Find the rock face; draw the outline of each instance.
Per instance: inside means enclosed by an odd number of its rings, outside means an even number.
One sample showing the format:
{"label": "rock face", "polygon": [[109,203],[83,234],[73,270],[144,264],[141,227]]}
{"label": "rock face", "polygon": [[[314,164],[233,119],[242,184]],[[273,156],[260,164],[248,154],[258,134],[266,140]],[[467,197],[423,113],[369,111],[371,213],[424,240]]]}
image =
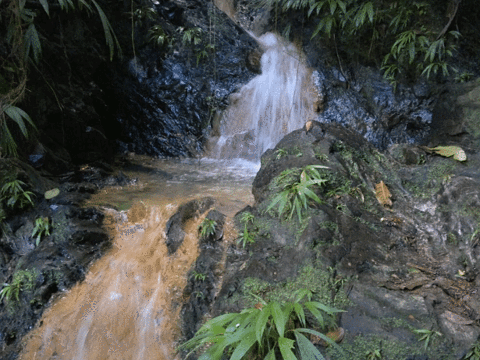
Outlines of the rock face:
{"label": "rock face", "polygon": [[[208,303],[208,309],[215,315],[244,309],[257,303],[259,297],[265,300],[292,300],[296,291],[305,288],[313,292],[313,299],[347,310],[337,318],[338,325],[346,330],[342,348],[351,358],[378,349],[384,359],[460,359],[478,338],[480,313],[478,255],[480,239],[480,159],[474,111],[478,111],[478,83],[450,89],[433,113],[442,115],[444,109],[456,109],[463,135],[454,135],[440,129],[452,129],[450,118],[435,116],[432,120],[438,130],[431,139],[432,145],[459,145],[467,152],[468,160],[463,163],[426,152],[422,147],[407,144],[394,146],[387,152],[380,152],[361,136],[337,125],[312,122],[307,126],[288,135],[262,157],[262,166],[253,183],[255,205],[242,210],[236,217],[239,235],[248,230],[255,242],[229,248],[224,273],[216,276],[224,282],[218,288],[219,296]],[[305,207],[301,201],[302,190],[311,189],[321,201],[308,196]],[[300,186],[312,178],[322,178],[320,185]],[[332,349],[323,349],[333,360],[342,358]],[[191,324],[184,332],[190,337],[197,328]],[[381,192],[383,183],[390,194],[387,202]],[[188,304],[183,315],[187,320],[193,310]],[[418,341],[424,333],[429,334],[429,343]],[[287,197],[284,206],[278,196],[283,193]],[[254,218],[245,222],[247,212]]]}
{"label": "rock face", "polygon": [[108,102],[115,119],[112,124],[112,129],[119,135],[121,150],[156,156],[194,156],[200,153],[207,131],[213,120],[215,113],[226,106],[229,95],[255,75],[250,69],[255,70],[255,59],[247,55],[255,52],[257,44],[246,32],[236,25],[222,12],[208,2],[191,1],[173,1],[155,6],[156,10],[165,16],[158,21],[171,39],[170,48],[156,48],[152,45],[146,44],[137,50],[137,57],[117,66],[113,72],[106,70],[107,77],[101,76],[99,80],[108,96]]}
{"label": "rock face", "polygon": [[[80,203],[91,193],[97,190],[102,185],[102,177],[105,184],[119,184],[127,180],[121,176],[106,179],[99,174],[102,170],[89,167],[83,172],[72,173],[71,177],[80,180],[92,179],[97,183],[83,182],[59,184],[42,177],[30,166],[17,160],[7,159],[0,159],[0,179],[5,174],[13,175],[24,183],[22,191],[30,191],[35,208],[25,204],[23,209],[5,206],[5,200],[0,200],[0,213],[6,210],[8,217],[2,220],[0,231],[0,281],[3,291],[5,283],[18,288],[9,295],[5,293],[0,304],[0,358],[8,360],[17,358],[22,337],[31,330],[44,311],[54,294],[67,290],[77,282],[83,280],[89,265],[109,248],[110,239],[106,231],[102,229],[104,215],[100,210],[92,208],[81,208]],[[49,234],[43,233],[38,244],[33,234],[38,218],[48,219],[50,226]],[[59,195],[48,200],[44,198],[45,192],[54,188],[60,189]]]}

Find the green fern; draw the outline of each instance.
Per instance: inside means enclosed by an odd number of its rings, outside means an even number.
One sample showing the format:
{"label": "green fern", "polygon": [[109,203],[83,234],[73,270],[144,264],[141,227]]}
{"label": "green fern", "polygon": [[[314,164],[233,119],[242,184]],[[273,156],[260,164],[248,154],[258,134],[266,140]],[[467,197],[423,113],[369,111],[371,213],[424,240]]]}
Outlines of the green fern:
{"label": "green fern", "polygon": [[217,223],[216,221],[211,219],[205,218],[202,223],[198,226],[198,229],[202,238],[205,238],[214,235],[215,233]]}
{"label": "green fern", "polygon": [[320,165],[308,165],[303,169],[298,177],[291,178],[291,175],[298,169],[288,170],[281,173],[279,177],[281,182],[288,178],[290,180],[283,184],[283,190],[275,196],[267,208],[265,212],[268,212],[277,206],[278,217],[283,217],[286,213],[286,217],[289,221],[296,212],[299,222],[302,222],[302,212],[309,208],[308,202],[312,200],[317,203],[321,203],[322,201],[315,193],[312,189],[314,186],[321,187],[329,180],[323,178],[318,171],[318,169],[327,169],[328,167]]}
{"label": "green fern", "polygon": [[4,150],[7,155],[17,156],[17,145],[11,133],[8,125],[7,120],[8,119],[16,123],[24,136],[28,138],[29,133],[26,124],[27,122],[33,129],[37,130],[32,120],[27,113],[23,110],[17,107],[10,104],[6,104],[2,109],[2,113],[0,115],[0,127],[2,131],[2,135],[0,135],[0,145]]}
{"label": "green fern", "polygon": [[[221,360],[226,350],[230,355],[230,360],[238,360],[247,358],[256,359],[276,359],[275,354],[278,350],[284,360],[291,360],[324,359],[323,355],[310,341],[305,335],[312,335],[320,338],[342,351],[335,342],[320,332],[306,327],[313,326],[323,329],[334,326],[334,315],[342,311],[315,301],[308,301],[302,302],[305,292],[294,301],[281,304],[275,301],[267,303],[260,299],[259,306],[246,309],[238,313],[230,313],[219,316],[208,321],[198,330],[194,337],[180,346],[181,350],[190,351],[185,358],[195,353],[204,352],[198,359],[205,360]],[[316,319],[314,324],[307,324],[307,311]]]}

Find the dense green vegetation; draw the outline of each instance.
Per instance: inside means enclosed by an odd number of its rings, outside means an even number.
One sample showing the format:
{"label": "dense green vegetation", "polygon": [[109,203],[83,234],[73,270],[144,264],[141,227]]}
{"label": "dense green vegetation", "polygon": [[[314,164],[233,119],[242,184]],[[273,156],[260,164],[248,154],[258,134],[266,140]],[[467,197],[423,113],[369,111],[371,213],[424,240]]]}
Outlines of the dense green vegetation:
{"label": "dense green vegetation", "polygon": [[[11,124],[16,123],[24,137],[28,137],[29,133],[35,126],[30,116],[17,105],[23,100],[27,91],[27,81],[32,68],[41,73],[39,66],[42,55],[42,43],[52,39],[46,38],[36,28],[37,18],[44,16],[52,17],[54,12],[85,11],[89,14],[95,12],[99,15],[104,31],[106,42],[110,52],[110,60],[114,56],[115,46],[120,51],[120,47],[112,28],[104,12],[96,0],[59,0],[55,3],[43,0],[28,2],[20,0],[0,1],[0,33],[3,39],[0,43],[5,56],[0,63],[0,157],[2,152],[7,155],[17,155],[17,144],[11,130]],[[30,131],[27,124],[31,126]]]}
{"label": "dense green vegetation", "polygon": [[[311,35],[312,39],[320,37],[335,48],[340,65],[342,68],[339,50],[352,59],[376,63],[383,71],[384,77],[395,84],[400,80],[416,79],[420,76],[431,78],[435,75],[441,73],[445,76],[457,71],[453,66],[451,61],[458,46],[461,35],[457,16],[462,8],[467,9],[475,5],[470,1],[453,0],[449,1],[414,1],[402,0],[398,1],[372,0],[257,0],[258,6],[272,9],[275,13],[275,26],[287,36],[291,34],[292,26],[298,26],[293,20],[292,12],[300,13],[301,19],[313,22],[314,29]],[[464,78],[464,73],[457,76]]]}
{"label": "dense green vegetation", "polygon": [[[317,337],[332,345],[337,346],[332,340],[322,333],[310,328],[327,329],[334,326],[334,314],[342,311],[328,306],[316,301],[311,301],[311,293],[305,290],[298,293],[297,299],[293,302],[281,303],[274,301],[268,303],[259,298],[259,303],[254,307],[246,309],[239,313],[232,313],[221,315],[206,322],[199,330],[194,337],[180,347],[184,350],[191,350],[188,356],[194,352],[204,353],[199,359],[222,359],[226,351],[231,359],[265,359],[272,360],[280,358],[285,360],[308,359],[325,359],[311,341]],[[312,315],[312,319],[315,323],[309,323],[307,311]],[[308,301],[303,301],[306,295]]]}

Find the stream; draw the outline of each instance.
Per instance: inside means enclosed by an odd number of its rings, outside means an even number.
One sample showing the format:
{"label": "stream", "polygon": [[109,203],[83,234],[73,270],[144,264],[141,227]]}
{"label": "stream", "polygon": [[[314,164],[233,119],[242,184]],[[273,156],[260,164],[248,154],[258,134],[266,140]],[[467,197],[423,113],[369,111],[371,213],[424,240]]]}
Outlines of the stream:
{"label": "stream", "polygon": [[[92,266],[84,281],[60,296],[44,315],[37,328],[28,337],[28,342],[20,359],[175,359],[175,341],[180,335],[177,323],[188,272],[198,256],[198,228],[205,214],[188,222],[185,228],[186,236],[180,248],[169,257],[165,239],[166,223],[180,205],[201,195],[216,198],[215,208],[227,215],[229,219],[246,205],[252,203],[251,185],[257,166],[244,162],[229,163],[207,160],[168,161],[135,156],[130,158],[130,168],[123,169],[125,174],[136,181],[132,186],[107,188],[92,197],[86,205],[102,207],[107,216],[105,223],[113,238],[113,248]],[[235,233],[231,220],[227,220],[224,232],[224,242],[235,242]],[[119,212],[113,209],[129,208]]]}
{"label": "stream", "polygon": [[193,199],[208,196],[215,198],[214,208],[227,216],[223,239],[226,244],[235,242],[236,236],[232,219],[235,214],[247,205],[253,205],[251,187],[254,177],[260,166],[260,156],[266,150],[273,147],[286,134],[303,126],[306,120],[313,118],[315,95],[312,72],[304,64],[301,54],[293,44],[289,44],[276,35],[268,33],[257,39],[264,52],[261,59],[262,73],[230,97],[230,105],[223,114],[220,124],[219,136],[210,138],[209,150],[204,159],[162,160],[132,155],[129,160],[130,166],[121,170],[135,182],[131,186],[106,188],[93,196],[85,205],[101,207],[107,215],[107,226],[114,240],[112,249],[92,266],[84,281],[60,296],[44,315],[37,328],[28,335],[21,359],[73,359],[77,360],[112,359],[151,359],[176,360],[176,342],[181,335],[178,322],[184,288],[187,282],[187,274],[194,264],[199,253],[198,228],[206,214],[194,218],[185,225],[186,236],[180,248],[170,256],[165,242],[167,222],[179,206]]}

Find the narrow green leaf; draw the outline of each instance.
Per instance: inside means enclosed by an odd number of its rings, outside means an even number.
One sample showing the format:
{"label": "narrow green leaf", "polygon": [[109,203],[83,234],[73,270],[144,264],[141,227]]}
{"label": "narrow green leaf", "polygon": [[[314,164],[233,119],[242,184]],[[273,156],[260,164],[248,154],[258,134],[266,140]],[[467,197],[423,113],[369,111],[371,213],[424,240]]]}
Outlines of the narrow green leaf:
{"label": "narrow green leaf", "polygon": [[49,5],[47,0],[39,0],[42,6],[47,14],[48,16],[49,14]]}
{"label": "narrow green leaf", "polygon": [[315,346],[303,335],[298,331],[294,331],[295,337],[297,341],[297,346],[300,352],[301,359],[304,360],[323,360],[324,358],[323,356]]}
{"label": "narrow green leaf", "polygon": [[246,335],[246,336],[242,338],[241,342],[236,346],[235,350],[230,358],[230,360],[241,360],[243,357],[249,350],[254,344],[256,340],[255,333],[251,332]]}
{"label": "narrow green leaf", "polygon": [[329,344],[334,347],[338,350],[343,353],[343,350],[339,347],[337,343],[336,343],[326,335],[314,330],[306,328],[298,328],[294,331],[297,332],[306,333],[314,335],[321,338],[323,340]]}
{"label": "narrow green leaf", "polygon": [[306,326],[305,315],[303,308],[303,306],[298,303],[294,303],[293,306],[294,311],[302,326]]}
{"label": "narrow green leaf", "polygon": [[255,330],[256,334],[256,338],[259,345],[262,346],[262,340],[264,333],[265,328],[267,323],[270,316],[270,307],[264,307],[257,318]]}
{"label": "narrow green leaf", "polygon": [[374,21],[374,10],[373,3],[371,2],[369,2],[365,5],[366,9],[369,19],[370,23],[373,23]]}
{"label": "narrow green leaf", "polygon": [[29,59],[28,58],[30,54],[31,49],[33,53],[33,58],[36,63],[38,63],[42,52],[41,47],[41,43],[39,38],[38,33],[33,22],[28,27],[26,32],[24,36],[25,42],[25,59]]}
{"label": "narrow green leaf", "polygon": [[266,357],[265,356],[264,360],[276,360],[275,353],[275,348],[272,348],[268,353]]}
{"label": "narrow green leaf", "polygon": [[270,304],[271,308],[271,313],[277,330],[280,337],[283,337],[284,335],[285,326],[287,319],[285,319],[283,312],[278,302],[273,302]]}
{"label": "narrow green leaf", "polygon": [[278,342],[280,351],[284,360],[298,360],[292,351],[294,347],[294,340],[289,339],[285,338],[282,336],[283,337],[279,337]]}
{"label": "narrow green leaf", "polygon": [[113,58],[115,45],[116,45],[120,53],[121,50],[120,45],[118,41],[111,25],[102,9],[95,0],[91,0],[95,7],[100,17],[104,31],[105,35],[106,42],[110,50],[110,60],[114,59]]}

